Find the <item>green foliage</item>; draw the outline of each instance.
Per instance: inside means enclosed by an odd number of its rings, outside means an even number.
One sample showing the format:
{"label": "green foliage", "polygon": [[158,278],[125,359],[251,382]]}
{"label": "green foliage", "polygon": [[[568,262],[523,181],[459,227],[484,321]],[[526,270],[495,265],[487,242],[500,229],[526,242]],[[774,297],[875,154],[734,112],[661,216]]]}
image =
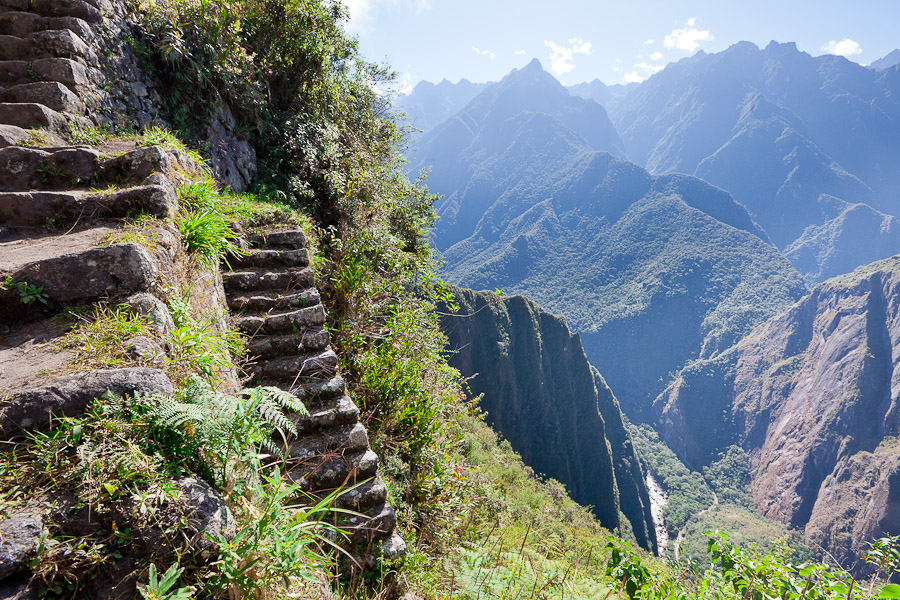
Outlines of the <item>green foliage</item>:
{"label": "green foliage", "polygon": [[236,256],[244,253],[235,242],[237,235],[223,215],[211,209],[205,209],[197,212],[188,213],[180,218],[178,225],[184,243],[189,253],[196,254],[204,265],[209,268],[214,268],[220,263],[227,263],[227,256]]}
{"label": "green foliage", "polygon": [[36,302],[47,304],[48,300],[47,297],[43,292],[43,287],[36,286],[23,281],[14,283],[19,294],[20,300],[23,304],[27,305]]}
{"label": "green foliage", "polygon": [[159,580],[156,565],[152,562],[149,568],[149,580],[147,584],[138,587],[139,592],[144,600],[188,600],[193,597],[191,588],[181,587],[176,589],[172,589],[184,571],[177,563],[170,566]]}
{"label": "green foliage", "polygon": [[749,458],[742,448],[736,445],[731,445],[719,454],[719,460],[702,469],[704,476],[718,496],[719,503],[729,503],[744,507],[751,508],[750,487],[751,479]]}

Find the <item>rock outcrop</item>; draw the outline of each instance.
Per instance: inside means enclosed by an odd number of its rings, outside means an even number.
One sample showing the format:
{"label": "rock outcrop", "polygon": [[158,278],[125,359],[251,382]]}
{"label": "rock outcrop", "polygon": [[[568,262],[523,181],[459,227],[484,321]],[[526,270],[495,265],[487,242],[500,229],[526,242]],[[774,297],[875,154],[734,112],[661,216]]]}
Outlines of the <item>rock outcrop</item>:
{"label": "rock outcrop", "polygon": [[656,403],[661,430],[672,447],[695,468],[710,461],[718,449],[737,442],[750,454],[753,468],[753,501],[762,515],[805,530],[806,542],[814,548],[825,548],[848,566],[853,566],[874,538],[884,534],[900,534],[900,449],[897,437],[900,432],[900,256],[872,264],[821,284],[787,311],[763,324],[731,349],[711,361],[697,361],[683,370]]}
{"label": "rock outcrop", "polygon": [[521,295],[502,299],[493,293],[452,288],[459,311],[442,316],[442,328],[448,337],[449,363],[470,379],[469,387],[473,396],[483,395],[480,405],[487,414],[486,421],[500,433],[535,471],[562,482],[577,502],[590,506],[602,524],[609,529],[631,529],[641,546],[656,551],[656,540],[649,499],[640,465],[616,399],[598,371],[589,364],[578,336],[570,332],[563,318],[549,313]]}

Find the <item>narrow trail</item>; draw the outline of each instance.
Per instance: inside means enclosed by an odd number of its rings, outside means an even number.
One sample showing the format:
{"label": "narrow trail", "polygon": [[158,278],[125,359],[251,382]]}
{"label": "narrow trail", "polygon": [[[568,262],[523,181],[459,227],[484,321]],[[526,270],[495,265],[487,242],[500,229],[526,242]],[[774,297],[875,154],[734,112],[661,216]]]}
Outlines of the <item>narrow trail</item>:
{"label": "narrow trail", "polygon": [[[676,563],[679,560],[680,548],[686,534],[687,523],[679,530],[674,546],[674,555]],[[695,516],[699,517],[707,513],[719,504],[718,498],[716,493],[712,490],[713,498],[713,503],[705,509],[696,514]]]}

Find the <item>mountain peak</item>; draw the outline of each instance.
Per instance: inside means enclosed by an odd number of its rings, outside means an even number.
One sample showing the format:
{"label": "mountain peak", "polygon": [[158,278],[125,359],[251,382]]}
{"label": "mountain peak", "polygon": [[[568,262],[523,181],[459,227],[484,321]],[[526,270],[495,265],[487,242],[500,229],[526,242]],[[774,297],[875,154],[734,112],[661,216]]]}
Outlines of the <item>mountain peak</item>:
{"label": "mountain peak", "polygon": [[541,63],[538,58],[533,58],[526,66],[521,69],[523,72],[528,71],[542,71],[544,70]]}

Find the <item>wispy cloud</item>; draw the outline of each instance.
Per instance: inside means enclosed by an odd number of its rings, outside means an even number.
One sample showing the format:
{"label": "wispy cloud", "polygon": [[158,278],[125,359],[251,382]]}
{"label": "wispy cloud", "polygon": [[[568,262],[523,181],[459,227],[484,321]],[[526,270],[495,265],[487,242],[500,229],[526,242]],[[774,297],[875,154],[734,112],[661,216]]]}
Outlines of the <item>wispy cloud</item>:
{"label": "wispy cloud", "polygon": [[491,59],[495,59],[495,53],[489,50],[482,50],[475,46],[472,46],[472,50],[477,54],[489,57]]}
{"label": "wispy cloud", "polygon": [[691,18],[687,22],[684,28],[677,28],[664,37],[664,45],[666,49],[677,49],[689,52],[693,52],[697,50],[702,42],[711,41],[715,38],[709,30],[700,30],[697,26],[697,18]]}
{"label": "wispy cloud", "polygon": [[419,13],[432,9],[432,0],[343,0],[349,12],[350,17],[346,27],[347,31],[354,33],[358,33],[367,29],[374,17],[374,12],[382,7],[389,6],[399,7]]}
{"label": "wispy cloud", "polygon": [[651,60],[656,61],[662,60],[663,56],[664,55],[660,52],[655,52],[650,55]]}
{"label": "wispy cloud", "polygon": [[644,81],[652,75],[664,69],[664,65],[647,64],[649,63],[641,61],[634,65],[635,69],[623,76],[626,83],[640,83]]}
{"label": "wispy cloud", "polygon": [[568,41],[568,46],[560,46],[553,42],[545,40],[543,44],[551,50],[550,55],[551,70],[558,76],[562,75],[574,69],[573,59],[576,54],[581,54],[590,55],[592,44],[580,38],[570,38]]}
{"label": "wispy cloud", "polygon": [[648,39],[643,42],[644,45],[651,45],[655,43],[655,40],[653,39]]}
{"label": "wispy cloud", "polygon": [[516,55],[523,55],[527,52],[524,50],[515,50],[514,53]]}
{"label": "wispy cloud", "polygon": [[839,41],[832,40],[828,42],[821,47],[821,51],[830,54],[846,57],[857,56],[862,53],[862,49],[859,43],[849,38],[845,38]]}

